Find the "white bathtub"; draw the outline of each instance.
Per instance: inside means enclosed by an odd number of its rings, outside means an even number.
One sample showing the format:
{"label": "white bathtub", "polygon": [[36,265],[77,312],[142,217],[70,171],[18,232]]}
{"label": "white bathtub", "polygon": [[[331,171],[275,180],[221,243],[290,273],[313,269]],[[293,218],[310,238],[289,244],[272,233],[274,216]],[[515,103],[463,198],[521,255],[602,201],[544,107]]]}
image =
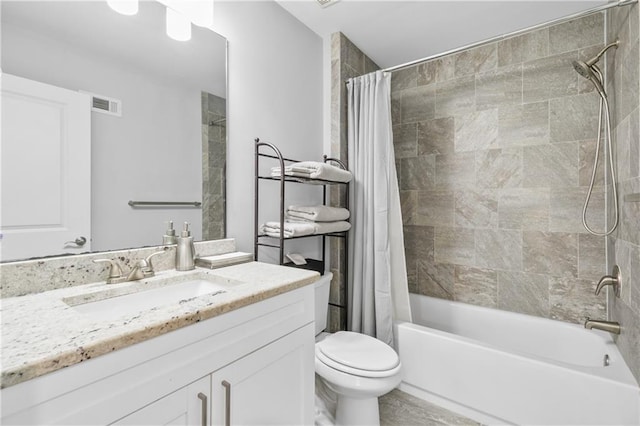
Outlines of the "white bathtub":
{"label": "white bathtub", "polygon": [[[640,389],[608,333],[585,329],[578,325],[411,294],[411,304],[414,323],[396,323],[396,344],[405,372],[400,389],[486,424],[564,425],[617,424],[640,424]],[[608,354],[609,366],[604,366],[604,356]]]}

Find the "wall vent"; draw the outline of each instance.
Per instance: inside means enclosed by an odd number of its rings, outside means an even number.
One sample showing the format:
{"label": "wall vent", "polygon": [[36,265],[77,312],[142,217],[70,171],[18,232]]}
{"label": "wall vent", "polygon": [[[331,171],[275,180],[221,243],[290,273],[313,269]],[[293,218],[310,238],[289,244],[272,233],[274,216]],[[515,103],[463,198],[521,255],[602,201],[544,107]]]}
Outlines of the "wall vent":
{"label": "wall vent", "polygon": [[91,95],[91,111],[101,113],[122,117],[122,101],[117,99],[112,98],[88,92],[82,92]]}
{"label": "wall vent", "polygon": [[326,8],[338,2],[340,0],[316,0],[320,7],[325,8]]}

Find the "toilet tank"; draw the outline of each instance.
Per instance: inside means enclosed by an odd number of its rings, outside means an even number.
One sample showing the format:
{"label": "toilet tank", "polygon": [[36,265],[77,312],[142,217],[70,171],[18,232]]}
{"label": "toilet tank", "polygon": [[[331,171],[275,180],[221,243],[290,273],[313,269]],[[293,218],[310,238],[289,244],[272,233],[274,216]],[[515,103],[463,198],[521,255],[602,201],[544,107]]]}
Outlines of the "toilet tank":
{"label": "toilet tank", "polygon": [[325,329],[327,325],[328,309],[330,286],[331,280],[333,276],[331,272],[326,272],[315,283],[315,334],[316,336]]}

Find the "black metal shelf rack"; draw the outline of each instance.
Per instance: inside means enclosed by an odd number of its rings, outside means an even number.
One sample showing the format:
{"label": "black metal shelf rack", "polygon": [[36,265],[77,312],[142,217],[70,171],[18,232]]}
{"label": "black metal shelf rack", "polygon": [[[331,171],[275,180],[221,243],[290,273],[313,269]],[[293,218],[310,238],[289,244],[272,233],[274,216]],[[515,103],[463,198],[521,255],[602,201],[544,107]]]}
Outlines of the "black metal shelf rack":
{"label": "black metal shelf rack", "polygon": [[[260,247],[279,249],[279,264],[294,267],[318,271],[323,276],[326,265],[326,237],[344,239],[345,248],[348,247],[348,231],[344,232],[288,237],[284,237],[285,207],[285,196],[286,184],[291,183],[319,185],[323,185],[323,193],[322,204],[327,205],[327,186],[334,185],[343,185],[346,190],[346,200],[349,200],[349,183],[337,182],[319,179],[308,179],[282,175],[278,177],[260,175],[260,158],[267,158],[277,160],[280,170],[284,171],[285,163],[295,163],[300,161],[281,156],[281,152],[273,143],[259,141],[258,137],[255,141],[255,194],[254,217],[254,260],[258,260]],[[276,237],[260,234],[258,213],[259,209],[259,185],[261,181],[274,181],[279,182],[280,191],[279,206],[280,236]],[[291,262],[285,262],[284,250],[286,241],[289,240],[322,237],[322,253],[320,259],[305,259],[307,263],[303,265],[296,265]],[[323,159],[325,163],[330,162],[335,163],[343,169],[348,170],[341,160],[328,157],[324,154]],[[343,288],[342,305],[331,304],[346,310],[347,302],[346,284]],[[347,256],[343,256],[342,269],[343,276],[347,277],[348,269]],[[274,154],[265,153],[263,149],[270,149]]]}

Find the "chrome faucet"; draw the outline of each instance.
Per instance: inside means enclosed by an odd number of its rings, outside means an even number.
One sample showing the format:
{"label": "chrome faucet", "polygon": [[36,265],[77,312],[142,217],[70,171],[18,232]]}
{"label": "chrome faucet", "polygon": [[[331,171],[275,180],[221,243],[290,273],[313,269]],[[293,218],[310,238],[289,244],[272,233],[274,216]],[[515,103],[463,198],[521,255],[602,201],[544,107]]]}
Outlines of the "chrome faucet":
{"label": "chrome faucet", "polygon": [[620,295],[620,288],[622,283],[622,279],[621,274],[619,267],[615,265],[610,276],[606,276],[602,277],[598,283],[595,291],[595,295],[599,295],[599,294],[603,287],[609,285],[613,286],[614,291],[616,296],[619,297]]}
{"label": "chrome faucet", "polygon": [[144,259],[138,260],[128,274],[124,275],[120,266],[116,261],[109,259],[96,259],[92,261],[95,263],[102,263],[100,262],[110,263],[110,270],[109,275],[106,281],[107,284],[111,284],[140,280],[146,278],[153,277],[155,274],[151,260],[153,256],[164,253],[164,251],[159,251],[149,255]]}
{"label": "chrome faucet", "polygon": [[110,270],[108,278],[106,280],[106,284],[111,284],[120,283],[126,281],[126,277],[123,276],[122,270],[120,266],[116,261],[109,259],[94,259],[93,263],[110,263]]}
{"label": "chrome faucet", "polygon": [[599,320],[592,320],[587,317],[583,326],[587,329],[597,329],[601,330],[618,335],[619,335],[621,331],[621,327],[618,322]]}
{"label": "chrome faucet", "polygon": [[127,277],[127,281],[133,281],[151,277],[153,277],[155,274],[151,261],[152,257],[161,254],[165,251],[160,251],[151,254],[144,259],[138,260],[133,267]]}

